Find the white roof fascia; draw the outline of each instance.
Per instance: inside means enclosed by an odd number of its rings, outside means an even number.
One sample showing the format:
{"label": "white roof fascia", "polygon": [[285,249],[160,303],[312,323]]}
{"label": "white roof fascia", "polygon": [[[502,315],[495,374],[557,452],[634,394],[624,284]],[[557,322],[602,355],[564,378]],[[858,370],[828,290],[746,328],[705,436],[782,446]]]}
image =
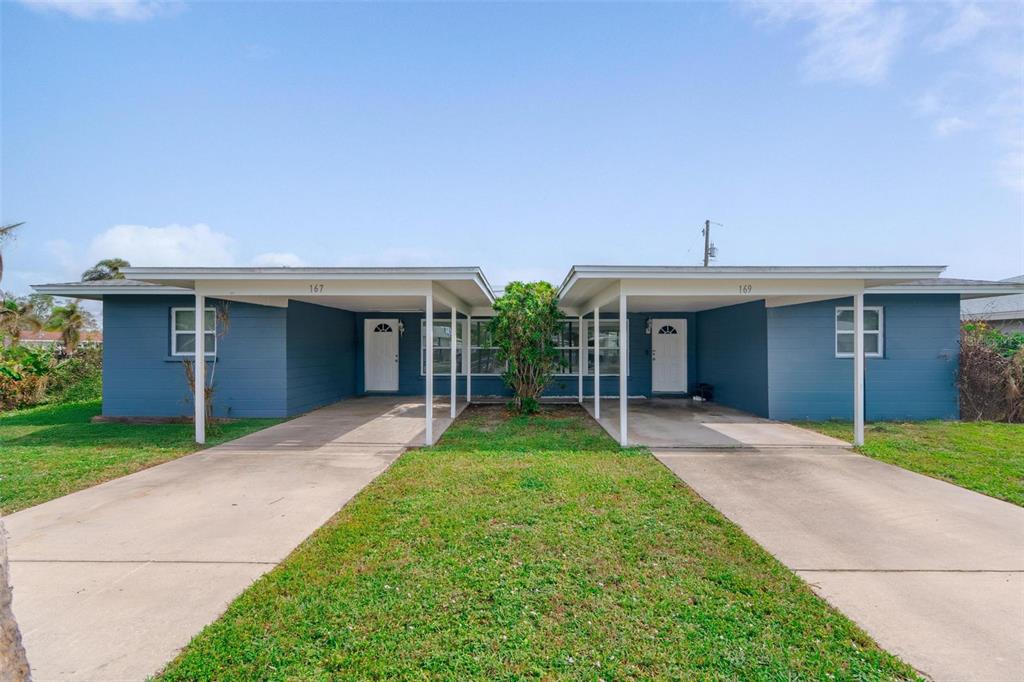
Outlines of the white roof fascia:
{"label": "white roof fascia", "polygon": [[732,279],[739,277],[754,279],[841,279],[857,280],[872,279],[912,280],[938,277],[944,270],[946,266],[708,266],[583,266],[572,266],[559,289],[560,299],[580,278],[595,279]]}
{"label": "white roof fascia", "polygon": [[871,287],[865,293],[882,294],[960,294],[966,298],[998,296],[1024,293],[1024,284],[1011,284],[991,283],[993,284],[975,285],[970,284],[929,286],[902,285],[896,284]]}
{"label": "white roof fascia", "polygon": [[174,286],[151,285],[147,286],[105,286],[84,282],[80,285],[75,283],[31,285],[32,289],[38,293],[64,297],[97,300],[101,300],[104,295],[193,295],[193,290]]}
{"label": "white roof fascia", "polygon": [[272,280],[307,280],[313,278],[327,280],[415,281],[437,281],[466,280],[475,282],[489,301],[493,303],[495,297],[492,288],[480,268],[475,267],[152,267],[139,267],[125,268],[122,272],[130,278],[150,282],[215,281]]}

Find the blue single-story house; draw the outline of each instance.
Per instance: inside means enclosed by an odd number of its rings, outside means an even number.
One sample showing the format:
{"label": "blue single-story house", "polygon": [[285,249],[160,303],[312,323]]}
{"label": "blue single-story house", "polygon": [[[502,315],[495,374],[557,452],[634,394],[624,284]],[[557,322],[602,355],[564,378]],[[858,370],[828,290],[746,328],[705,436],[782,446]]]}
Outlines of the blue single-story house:
{"label": "blue single-story house", "polygon": [[[573,266],[559,289],[560,305],[566,316],[557,340],[564,366],[548,387],[547,395],[582,401],[594,395],[595,376],[602,396],[637,397],[693,395],[701,384],[711,385],[715,402],[772,419],[853,419],[861,430],[863,420],[958,418],[957,372],[961,299],[1024,292],[1024,284],[940,279],[942,266],[790,267]],[[286,417],[351,397],[372,394],[425,396],[427,442],[431,442],[434,395],[448,396],[453,416],[457,400],[508,395],[487,329],[495,294],[481,270],[474,267],[384,268],[200,268],[129,268],[125,280],[36,285],[41,293],[103,301],[104,352],[103,415],[111,417],[167,417],[197,415],[197,440],[204,440],[205,395],[190,389],[183,364],[201,347],[209,362],[196,365],[197,383],[214,380],[214,415],[229,417]],[[627,434],[628,409],[620,409],[621,433]],[[595,319],[600,332],[595,354]]]}

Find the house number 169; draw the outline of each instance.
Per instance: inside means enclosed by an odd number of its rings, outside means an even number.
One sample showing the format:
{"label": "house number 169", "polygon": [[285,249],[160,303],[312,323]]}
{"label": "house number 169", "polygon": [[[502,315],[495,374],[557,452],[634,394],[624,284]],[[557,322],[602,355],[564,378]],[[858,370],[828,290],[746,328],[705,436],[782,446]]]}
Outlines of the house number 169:
{"label": "house number 169", "polygon": [[752,290],[752,284],[744,284],[738,286],[740,294],[749,294]]}

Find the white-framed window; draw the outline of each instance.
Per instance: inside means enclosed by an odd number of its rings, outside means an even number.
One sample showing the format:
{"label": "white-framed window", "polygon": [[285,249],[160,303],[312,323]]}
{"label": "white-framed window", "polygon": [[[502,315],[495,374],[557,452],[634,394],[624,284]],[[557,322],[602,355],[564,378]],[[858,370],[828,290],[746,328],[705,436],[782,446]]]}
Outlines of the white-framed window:
{"label": "white-framed window", "polygon": [[[563,319],[553,341],[559,357],[554,375],[576,375],[579,371],[579,320]],[[584,321],[584,329],[588,323]]]}
{"label": "white-framed window", "polygon": [[[433,369],[435,375],[450,375],[451,367],[450,368],[452,340],[451,323],[450,319],[442,320],[435,318],[433,324],[432,344],[433,352]],[[462,353],[463,346],[462,341],[464,321],[457,320],[455,337],[457,374],[463,374]],[[425,345],[426,335],[426,321],[423,317],[421,321],[420,348],[420,373],[425,375],[426,359],[426,349]]]}
{"label": "white-framed window", "polygon": [[[618,320],[602,320],[600,322],[599,347],[601,376],[618,375],[620,370],[620,337]],[[587,375],[594,375],[593,353],[594,341],[593,334],[588,332],[587,344],[588,352]],[[585,327],[592,331],[592,321],[585,321]],[[627,362],[627,377],[629,372]]]}
{"label": "white-framed window", "polygon": [[501,362],[498,358],[499,349],[494,343],[489,327],[491,321],[490,317],[481,319],[471,319],[470,324],[471,371],[473,375],[489,376],[501,376],[504,372],[508,363]]}
{"label": "white-framed window", "polygon": [[[579,356],[579,320],[564,319],[561,323],[561,328],[554,341],[560,357],[559,368],[555,370],[555,375],[577,375],[580,369]],[[600,325],[601,329],[600,354],[602,375],[617,375],[619,371],[619,324],[617,320],[601,320]],[[586,336],[585,352],[587,357],[585,376],[594,375],[592,320],[583,320],[583,332]]]}
{"label": "white-framed window", "polygon": [[[473,376],[499,376],[504,373],[506,364],[498,360],[498,348],[493,342],[489,328],[490,318],[478,318],[470,320],[470,339],[472,370]],[[575,376],[579,371],[579,320],[566,319],[562,320],[553,340],[560,359],[554,375]],[[602,376],[617,375],[619,370],[619,337],[617,320],[602,320],[600,350]],[[434,375],[450,375],[450,354],[451,342],[450,319],[441,320],[435,319],[432,341],[434,356]],[[593,346],[592,321],[584,320],[583,326],[587,339],[587,358],[586,375],[593,375]],[[464,345],[463,334],[464,320],[457,320],[457,375],[464,375],[463,351]],[[420,374],[425,376],[426,348],[426,320],[421,318]]]}
{"label": "white-framed window", "polygon": [[[171,354],[177,356],[195,356],[195,307],[192,308],[171,308],[170,334],[171,338]],[[216,333],[216,315],[214,307],[206,307],[204,323],[205,331],[205,355],[215,355],[217,338]]]}
{"label": "white-framed window", "polygon": [[[884,315],[882,307],[874,307],[864,306],[864,328],[863,332],[866,357],[882,357],[884,353]],[[854,329],[854,307],[836,307],[835,316],[835,357],[853,357],[855,336]]]}

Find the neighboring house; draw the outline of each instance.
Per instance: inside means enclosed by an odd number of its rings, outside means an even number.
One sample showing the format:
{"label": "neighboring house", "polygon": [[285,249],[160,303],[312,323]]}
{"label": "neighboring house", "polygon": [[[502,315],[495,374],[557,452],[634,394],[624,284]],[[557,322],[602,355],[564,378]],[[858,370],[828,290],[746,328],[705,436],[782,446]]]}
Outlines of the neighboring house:
{"label": "neighboring house", "polygon": [[[28,346],[43,347],[52,349],[62,345],[61,331],[22,331],[20,338],[20,344]],[[103,341],[103,335],[101,331],[85,331],[81,333],[79,345],[85,346],[92,345],[101,345]]]}
{"label": "neighboring house", "polygon": [[[1024,332],[1024,294],[991,297],[987,296],[964,300],[961,306],[961,319],[965,321],[986,321],[992,326],[1006,332]],[[1013,284],[1024,284],[1024,275],[1005,279],[1001,282]]]}
{"label": "neighboring house", "polygon": [[[957,419],[957,371],[961,298],[982,294],[1024,293],[1024,284],[937,279],[943,267],[678,267],[573,266],[560,288],[560,305],[567,316],[557,341],[565,367],[549,384],[547,395],[582,401],[598,385],[603,396],[687,396],[700,384],[712,384],[716,402],[762,416],[780,419],[863,419],[853,406],[866,403],[867,419]],[[427,442],[431,442],[434,394],[464,397],[509,395],[500,375],[503,369],[486,329],[495,294],[479,268],[460,268],[132,268],[124,271],[130,279],[35,286],[42,293],[103,301],[104,347],[103,414],[109,416],[174,416],[191,414],[194,405],[181,365],[202,342],[209,359],[217,358],[214,414],[235,417],[285,417],[350,397],[369,394],[425,395]],[[858,358],[854,330],[855,306],[863,306],[863,350]],[[594,354],[595,320],[600,324],[599,354]],[[227,328],[213,309],[227,307]],[[205,433],[199,419],[197,440]],[[620,410],[623,427],[629,410]]]}

